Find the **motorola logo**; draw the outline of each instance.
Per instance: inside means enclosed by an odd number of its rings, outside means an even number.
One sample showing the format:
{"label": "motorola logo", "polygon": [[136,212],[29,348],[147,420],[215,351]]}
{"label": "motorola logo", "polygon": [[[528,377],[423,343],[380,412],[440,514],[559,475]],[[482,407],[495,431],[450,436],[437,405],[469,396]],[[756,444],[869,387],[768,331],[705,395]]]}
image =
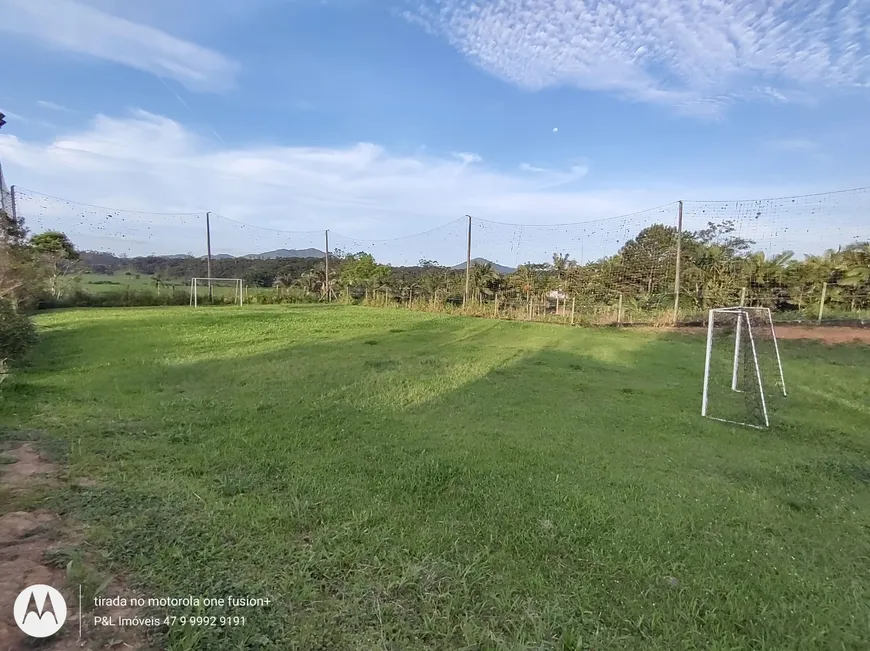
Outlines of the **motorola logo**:
{"label": "motorola logo", "polygon": [[18,595],[14,603],[14,619],[21,630],[26,634],[35,638],[46,638],[58,632],[66,620],[67,614],[67,607],[64,599],[60,592],[51,586],[38,584],[26,588]]}

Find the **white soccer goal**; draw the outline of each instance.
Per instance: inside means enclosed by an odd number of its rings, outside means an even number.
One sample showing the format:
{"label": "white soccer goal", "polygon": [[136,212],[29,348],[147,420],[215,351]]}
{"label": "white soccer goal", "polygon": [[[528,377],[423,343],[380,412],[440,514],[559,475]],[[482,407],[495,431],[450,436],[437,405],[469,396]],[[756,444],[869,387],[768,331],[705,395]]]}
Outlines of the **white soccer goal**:
{"label": "white soccer goal", "polygon": [[777,395],[787,396],[781,360],[770,308],[757,307],[715,308],[709,311],[701,415],[720,421],[760,428],[769,427],[771,402]]}
{"label": "white soccer goal", "polygon": [[192,278],[190,285],[190,305],[194,307],[198,307],[200,300],[200,292],[205,298],[206,296],[211,302],[216,294],[222,298],[232,296],[233,302],[242,305],[244,296],[243,280],[235,278]]}

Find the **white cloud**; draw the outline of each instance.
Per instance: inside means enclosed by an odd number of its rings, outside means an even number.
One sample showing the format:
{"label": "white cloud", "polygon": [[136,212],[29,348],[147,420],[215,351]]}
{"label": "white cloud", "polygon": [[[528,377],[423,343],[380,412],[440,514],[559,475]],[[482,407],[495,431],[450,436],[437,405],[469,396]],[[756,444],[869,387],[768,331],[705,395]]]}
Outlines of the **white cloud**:
{"label": "white cloud", "polygon": [[764,145],[765,149],[772,152],[785,153],[813,153],[818,152],[820,148],[817,142],[804,138],[785,138],[767,141]]}
{"label": "white cloud", "polygon": [[73,0],[0,0],[0,31],[10,32],[59,50],[84,54],[176,80],[193,90],[214,91],[231,87],[238,70],[237,64],[220,54],[191,42],[176,38],[158,29],[117,17]]}
{"label": "white cloud", "polygon": [[482,162],[482,158],[478,154],[466,152],[455,152],[451,155],[460,160],[467,165],[475,163]]}
{"label": "white cloud", "polygon": [[70,109],[64,106],[51,101],[43,100],[39,100],[35,103],[41,107],[51,110],[59,112],[70,112]]}
{"label": "white cloud", "polygon": [[23,124],[27,124],[48,129],[55,131],[59,128],[57,124],[51,122],[33,118],[8,110],[2,110],[6,117],[6,121],[13,124],[16,122]]}
{"label": "white cloud", "polygon": [[482,69],[531,91],[562,84],[615,93],[635,100],[676,106],[682,111],[715,117],[735,98],[750,96],[783,102],[809,88],[870,87],[870,4],[865,0],[527,0],[425,0],[409,14],[417,24],[424,23],[429,31],[444,35],[452,45]]}
{"label": "white cloud", "polygon": [[[81,247],[136,254],[204,251],[204,213],[208,210],[252,225],[242,226],[213,216],[213,251],[235,254],[321,245],[323,230],[329,228],[332,245],[351,250],[367,249],[388,262],[414,262],[422,257],[452,264],[464,259],[464,214],[480,219],[518,224],[562,224],[609,218],[682,199],[736,196],[781,196],[798,193],[792,188],[677,188],[635,184],[603,190],[589,190],[576,183],[587,175],[587,168],[579,164],[566,170],[550,170],[525,164],[515,172],[501,172],[481,163],[469,164],[460,156],[398,155],[370,142],[341,148],[217,145],[213,139],[197,135],[175,121],[139,110],[123,118],[99,116],[86,128],[48,141],[26,140],[0,133],[0,146],[8,182],[20,187],[19,208],[32,229],[58,228],[69,233]],[[645,225],[659,221],[673,223],[677,212],[673,206],[641,216],[566,231],[526,229],[477,222],[474,253],[509,265],[550,256],[555,247],[583,247],[586,258],[611,252]],[[425,231],[457,219],[455,226],[431,234],[383,244],[354,242],[346,238],[371,240],[393,238]],[[24,189],[113,209],[103,210],[29,194]],[[196,216],[163,216],[120,212],[116,209],[200,214]],[[708,215],[699,213],[697,225],[691,225],[687,211],[687,229],[705,225]],[[821,246],[816,231],[805,236],[810,247]],[[263,230],[317,231],[308,235]],[[824,233],[833,232],[834,220],[826,219]]]}

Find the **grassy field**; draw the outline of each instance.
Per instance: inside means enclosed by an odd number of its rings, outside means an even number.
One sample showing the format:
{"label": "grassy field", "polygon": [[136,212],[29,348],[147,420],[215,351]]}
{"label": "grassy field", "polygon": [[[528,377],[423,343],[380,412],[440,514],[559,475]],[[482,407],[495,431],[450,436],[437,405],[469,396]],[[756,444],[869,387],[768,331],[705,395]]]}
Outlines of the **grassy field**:
{"label": "grassy field", "polygon": [[71,476],[98,479],[99,485],[70,491],[60,498],[64,509],[92,526],[91,541],[108,567],[124,572],[130,585],[157,596],[268,596],[270,606],[231,611],[247,615],[247,625],[222,629],[173,627],[160,644],[166,649],[575,649],[622,650],[869,649],[870,627],[870,347],[825,346],[816,342],[781,342],[790,397],[778,406],[772,430],[759,431],[703,420],[699,414],[704,341],[693,335],[570,328],[356,307],[287,307],[62,311],[38,317],[43,339],[31,368],[0,390],[1,421],[17,430],[40,430],[68,445]]}
{"label": "grassy field", "polygon": [[[156,286],[153,276],[145,274],[139,274],[132,272],[119,272],[111,275],[105,274],[88,273],[80,275],[77,285],[81,290],[92,293],[114,291],[125,288],[156,291]],[[183,281],[174,281],[181,289],[185,288]]]}

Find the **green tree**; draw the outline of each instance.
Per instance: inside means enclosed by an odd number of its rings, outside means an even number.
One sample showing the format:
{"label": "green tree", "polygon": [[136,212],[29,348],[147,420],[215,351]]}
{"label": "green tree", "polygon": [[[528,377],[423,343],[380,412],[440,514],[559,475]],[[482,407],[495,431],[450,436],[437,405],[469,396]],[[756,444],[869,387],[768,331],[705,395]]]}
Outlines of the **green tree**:
{"label": "green tree", "polygon": [[745,257],[740,272],[742,283],[749,291],[749,299],[755,303],[767,307],[776,307],[786,300],[788,292],[786,285],[792,259],[795,254],[791,251],[786,251],[769,257],[762,252],[755,252]]}
{"label": "green tree", "polygon": [[677,228],[657,224],[644,229],[634,238],[628,241],[619,251],[622,268],[620,283],[620,289],[636,295],[643,294],[648,296],[654,293],[667,293],[673,285],[675,272]]}
{"label": "green tree", "polygon": [[856,287],[870,283],[870,242],[864,242],[848,246],[842,251],[837,267],[843,271],[843,275],[839,282],[839,284],[851,287]]}
{"label": "green tree", "polygon": [[79,270],[76,264],[80,256],[70,239],[63,233],[56,231],[47,231],[30,238],[30,246],[42,262],[48,280],[49,290],[53,298],[57,299],[62,295],[65,285],[64,280],[73,277]]}
{"label": "green tree", "polygon": [[391,273],[390,266],[378,264],[372,255],[367,253],[360,253],[347,258],[341,269],[341,282],[346,286],[351,288],[358,287],[364,288],[367,299],[370,292],[383,285]]}
{"label": "green tree", "polygon": [[493,269],[491,263],[480,264],[475,262],[472,266],[470,272],[470,289],[472,297],[476,298],[477,302],[481,303],[484,297],[488,298],[494,295],[495,291],[495,287],[500,278],[499,274]]}
{"label": "green tree", "polygon": [[27,234],[27,230],[22,219],[16,219],[12,217],[13,216],[0,208],[0,246],[9,246],[16,247],[23,246],[26,242]]}
{"label": "green tree", "polygon": [[0,209],[0,301],[7,301],[13,311],[18,309],[19,305],[33,298],[37,291],[39,280],[36,267],[33,260],[32,251],[26,244],[26,229],[21,221],[13,220],[11,216]]}

